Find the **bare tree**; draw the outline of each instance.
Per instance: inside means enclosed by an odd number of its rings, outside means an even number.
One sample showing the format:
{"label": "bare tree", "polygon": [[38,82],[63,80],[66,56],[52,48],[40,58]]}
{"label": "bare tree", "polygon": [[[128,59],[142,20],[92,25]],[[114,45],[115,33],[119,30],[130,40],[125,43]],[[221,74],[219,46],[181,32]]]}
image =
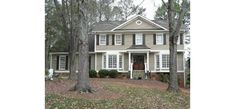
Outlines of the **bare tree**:
{"label": "bare tree", "polygon": [[178,35],[180,31],[181,26],[183,22],[183,18],[185,13],[186,7],[186,0],[183,0],[181,4],[181,9],[179,13],[179,15],[177,19],[174,19],[174,16],[176,12],[174,10],[174,0],[168,0],[168,13],[169,30],[169,41],[170,49],[169,47],[170,53],[170,78],[169,85],[167,90],[171,92],[178,92],[179,90],[177,75],[176,72],[177,74],[177,40],[179,36]]}

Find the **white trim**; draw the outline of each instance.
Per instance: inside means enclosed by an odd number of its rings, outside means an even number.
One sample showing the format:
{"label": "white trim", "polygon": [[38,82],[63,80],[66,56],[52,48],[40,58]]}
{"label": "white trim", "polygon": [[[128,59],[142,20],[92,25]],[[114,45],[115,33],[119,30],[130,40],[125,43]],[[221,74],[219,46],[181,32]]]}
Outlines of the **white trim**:
{"label": "white trim", "polygon": [[[137,20],[135,23],[138,25],[141,25],[142,23],[142,21],[141,20]],[[139,23],[138,24],[138,22],[139,22]]]}
{"label": "white trim", "polygon": [[[123,41],[122,36],[122,34],[115,34],[114,40],[114,44],[117,45],[122,45],[122,39]],[[116,43],[116,38],[117,36],[115,35],[120,35],[121,39],[121,43],[119,44]]]}
{"label": "white trim", "polygon": [[[67,70],[56,70],[53,72],[58,73],[69,73],[71,71]],[[76,70],[76,73],[78,73],[78,70]]]}
{"label": "white trim", "polygon": [[135,16],[127,21],[112,29],[111,31],[113,31],[121,27],[125,26],[133,20],[139,17],[142,18],[148,22],[149,22],[155,25],[156,26],[157,26],[164,29],[164,30],[168,30],[167,29],[160,25],[142,16],[138,15]]}
{"label": "white trim", "polygon": [[[99,45],[106,45],[107,41],[106,34],[100,34],[99,37]],[[101,35],[105,37],[105,43],[103,44],[101,44]]]}
{"label": "white trim", "polygon": [[108,30],[104,31],[92,31],[95,33],[118,33],[129,32],[133,33],[134,32],[170,32],[167,30],[144,30],[138,29],[140,30],[125,30],[111,31],[106,31]]}

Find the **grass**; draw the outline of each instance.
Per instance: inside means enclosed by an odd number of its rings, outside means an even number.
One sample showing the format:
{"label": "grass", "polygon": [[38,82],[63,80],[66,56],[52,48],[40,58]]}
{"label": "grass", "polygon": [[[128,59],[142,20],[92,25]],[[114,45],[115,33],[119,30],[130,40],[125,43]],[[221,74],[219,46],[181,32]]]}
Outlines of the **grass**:
{"label": "grass", "polygon": [[188,95],[180,94],[182,93],[176,94],[170,93],[165,91],[161,91],[157,89],[143,88],[131,87],[125,86],[121,86],[108,84],[104,84],[104,89],[113,92],[122,94],[123,96],[120,97],[116,99],[110,100],[111,99],[107,100],[106,99],[102,100],[96,100],[80,98],[70,98],[59,96],[60,95],[50,94],[46,95],[46,108],[49,109],[189,109],[189,103],[190,99]]}

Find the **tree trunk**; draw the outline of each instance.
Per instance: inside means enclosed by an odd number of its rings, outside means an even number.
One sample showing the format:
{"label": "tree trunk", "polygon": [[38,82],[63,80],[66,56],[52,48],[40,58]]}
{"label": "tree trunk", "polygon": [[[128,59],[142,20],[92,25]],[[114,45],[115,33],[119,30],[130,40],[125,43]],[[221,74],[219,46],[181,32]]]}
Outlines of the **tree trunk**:
{"label": "tree trunk", "polygon": [[45,41],[45,70],[48,71],[49,67],[49,40],[47,38]]}
{"label": "tree trunk", "polygon": [[78,78],[77,83],[75,87],[76,92],[77,91],[84,92],[91,92],[91,88],[89,84],[89,57],[88,36],[88,30],[87,15],[86,17],[87,12],[85,7],[86,3],[82,2],[81,6],[80,4],[80,9],[81,9],[79,13],[79,33],[78,31],[79,37],[79,54],[78,59],[79,57],[78,67],[79,65],[78,72]]}
{"label": "tree trunk", "polygon": [[178,82],[177,73],[177,37],[176,37],[173,35],[171,35],[169,39],[170,45],[170,49],[169,47],[170,53],[170,76],[169,85],[167,90],[171,92],[178,92],[179,90]]}
{"label": "tree trunk", "polygon": [[167,90],[171,92],[177,92],[179,91],[177,75],[176,72],[177,74],[177,39],[176,35],[174,31],[175,31],[174,25],[175,25],[174,15],[173,6],[173,0],[168,0],[168,13],[169,29],[169,45],[170,49],[169,47],[170,55],[170,64],[169,62],[170,66],[169,65],[170,69],[170,78],[168,88]]}
{"label": "tree trunk", "polygon": [[74,80],[78,79],[77,78],[76,72],[77,68],[77,58],[76,54],[77,48],[77,40],[76,35],[75,37],[74,35],[70,37],[70,41],[69,54],[70,63],[69,68],[70,73],[69,78],[69,79]]}

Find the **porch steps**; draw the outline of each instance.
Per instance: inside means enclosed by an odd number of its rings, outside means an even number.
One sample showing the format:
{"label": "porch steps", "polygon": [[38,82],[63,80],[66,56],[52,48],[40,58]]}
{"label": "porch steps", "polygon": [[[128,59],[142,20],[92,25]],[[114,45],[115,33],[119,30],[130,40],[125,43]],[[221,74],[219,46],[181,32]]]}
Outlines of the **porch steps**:
{"label": "porch steps", "polygon": [[144,70],[133,70],[132,75],[134,80],[135,79],[144,79],[145,75]]}

